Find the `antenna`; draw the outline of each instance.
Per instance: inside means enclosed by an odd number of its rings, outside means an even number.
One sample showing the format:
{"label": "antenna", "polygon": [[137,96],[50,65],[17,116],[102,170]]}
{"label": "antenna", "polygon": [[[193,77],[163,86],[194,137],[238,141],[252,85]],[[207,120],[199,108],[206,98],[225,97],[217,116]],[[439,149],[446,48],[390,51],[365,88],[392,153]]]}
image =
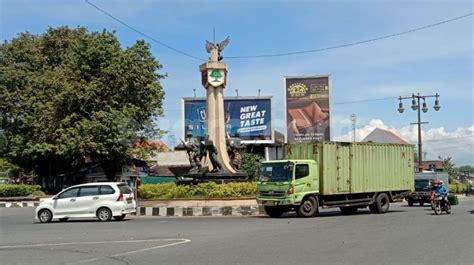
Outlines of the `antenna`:
{"label": "antenna", "polygon": [[213,27],[213,43],[217,43],[215,41],[215,27]]}

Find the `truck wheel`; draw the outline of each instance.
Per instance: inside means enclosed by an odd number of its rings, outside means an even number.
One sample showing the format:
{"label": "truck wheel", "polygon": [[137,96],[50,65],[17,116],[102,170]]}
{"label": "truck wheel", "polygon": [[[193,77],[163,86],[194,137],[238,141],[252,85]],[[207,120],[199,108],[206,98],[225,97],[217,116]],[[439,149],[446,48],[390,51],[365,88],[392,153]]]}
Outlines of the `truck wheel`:
{"label": "truck wheel", "polygon": [[269,217],[276,218],[280,217],[284,212],[287,212],[282,207],[274,206],[264,206],[264,210],[265,212]]}
{"label": "truck wheel", "polygon": [[358,210],[358,207],[351,206],[349,207],[340,207],[341,212],[345,215],[349,215],[356,214]]}
{"label": "truck wheel", "polygon": [[413,206],[414,203],[412,199],[408,199],[408,204],[410,207]]}
{"label": "truck wheel", "polygon": [[390,201],[388,195],[384,193],[379,193],[381,194],[378,194],[375,201],[376,213],[380,213],[382,214],[388,212],[390,204]]}
{"label": "truck wheel", "polygon": [[299,217],[313,217],[317,215],[319,213],[318,208],[318,203],[317,198],[313,197],[314,196],[309,196],[304,199],[302,203],[298,208],[296,212]]}

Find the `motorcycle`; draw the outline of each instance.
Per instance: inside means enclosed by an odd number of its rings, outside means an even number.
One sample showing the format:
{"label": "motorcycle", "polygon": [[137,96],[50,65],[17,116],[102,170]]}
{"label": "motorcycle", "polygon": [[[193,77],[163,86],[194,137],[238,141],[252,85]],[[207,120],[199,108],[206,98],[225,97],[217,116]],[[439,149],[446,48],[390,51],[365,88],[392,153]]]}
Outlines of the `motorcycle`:
{"label": "motorcycle", "polygon": [[434,192],[430,192],[428,197],[429,203],[430,201],[430,205],[433,211],[434,209],[435,211],[435,194]]}
{"label": "motorcycle", "polygon": [[441,196],[436,196],[432,201],[432,207],[436,215],[440,215],[443,211],[447,213],[445,214],[451,214],[451,205]]}

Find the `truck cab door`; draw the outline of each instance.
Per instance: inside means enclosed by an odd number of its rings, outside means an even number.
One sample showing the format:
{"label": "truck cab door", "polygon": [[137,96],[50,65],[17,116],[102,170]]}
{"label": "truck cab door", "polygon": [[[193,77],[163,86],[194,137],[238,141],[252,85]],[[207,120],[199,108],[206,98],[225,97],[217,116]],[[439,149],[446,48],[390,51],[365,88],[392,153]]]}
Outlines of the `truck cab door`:
{"label": "truck cab door", "polygon": [[293,184],[295,191],[296,196],[297,194],[297,200],[301,200],[307,192],[314,192],[315,188],[315,185],[314,176],[311,175],[310,166],[309,164],[296,164],[295,167],[294,172],[294,176],[295,180]]}

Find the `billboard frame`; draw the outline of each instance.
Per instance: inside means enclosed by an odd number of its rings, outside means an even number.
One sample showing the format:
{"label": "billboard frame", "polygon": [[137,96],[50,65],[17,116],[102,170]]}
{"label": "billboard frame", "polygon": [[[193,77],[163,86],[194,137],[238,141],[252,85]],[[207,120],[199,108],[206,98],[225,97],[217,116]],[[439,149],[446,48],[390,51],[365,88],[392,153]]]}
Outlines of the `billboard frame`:
{"label": "billboard frame", "polygon": [[[301,75],[293,76],[287,75],[283,76],[283,85],[284,107],[284,142],[288,144],[288,130],[287,125],[288,127],[287,114],[288,116],[287,101],[286,80],[289,79],[296,79],[317,78],[328,78],[328,90],[329,88],[328,97],[328,106],[330,110],[331,108],[331,90],[332,92],[331,75],[329,74],[321,74],[317,75]],[[330,130],[329,135],[329,139],[331,140],[333,134],[332,131],[332,120],[333,119],[329,118],[329,126]]]}
{"label": "billboard frame", "polygon": [[[240,100],[255,100],[257,99],[270,100],[270,113],[271,117],[270,122],[270,129],[271,131],[270,136],[271,140],[241,140],[241,143],[246,144],[274,144],[275,142],[274,108],[274,103],[273,96],[233,96],[229,97],[224,97],[224,101],[229,100],[235,101]],[[181,125],[182,131],[181,135],[184,137],[181,139],[185,139],[186,135],[185,136],[186,131],[185,116],[185,105],[186,101],[202,101],[206,102],[206,97],[181,97]]]}

